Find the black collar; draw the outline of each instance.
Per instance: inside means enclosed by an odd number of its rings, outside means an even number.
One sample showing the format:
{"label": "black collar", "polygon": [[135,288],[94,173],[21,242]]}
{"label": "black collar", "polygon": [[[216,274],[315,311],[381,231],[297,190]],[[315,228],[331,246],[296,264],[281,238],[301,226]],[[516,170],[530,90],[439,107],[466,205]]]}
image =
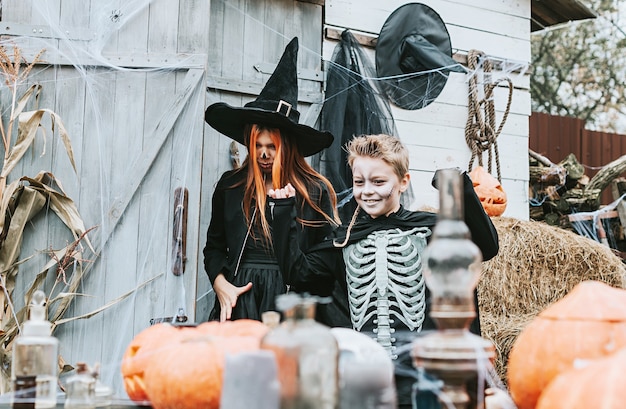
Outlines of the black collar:
{"label": "black collar", "polygon": [[[419,211],[410,211],[401,206],[398,211],[385,216],[381,216],[374,218],[361,210],[354,225],[351,227],[349,240],[346,245],[360,240],[366,237],[373,232],[383,230],[398,228],[402,230],[408,230],[417,227],[427,227],[431,228],[435,225],[437,216],[435,213]],[[328,248],[329,247],[336,247],[335,243],[344,243],[348,225],[343,225],[337,229],[333,237],[323,242],[316,247]]]}

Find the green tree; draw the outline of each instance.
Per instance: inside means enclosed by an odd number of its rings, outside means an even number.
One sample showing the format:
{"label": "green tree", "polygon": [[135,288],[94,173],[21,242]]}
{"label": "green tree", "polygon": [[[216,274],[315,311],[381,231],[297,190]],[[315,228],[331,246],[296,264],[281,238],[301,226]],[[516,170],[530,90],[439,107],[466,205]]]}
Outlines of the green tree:
{"label": "green tree", "polygon": [[597,0],[588,2],[587,6],[598,14],[598,18],[565,24],[554,28],[549,28],[533,34],[531,40],[533,70],[530,83],[533,111],[543,112],[555,115],[576,117],[585,120],[589,128],[604,131],[626,133],[626,43],[626,32],[620,28],[619,0]]}

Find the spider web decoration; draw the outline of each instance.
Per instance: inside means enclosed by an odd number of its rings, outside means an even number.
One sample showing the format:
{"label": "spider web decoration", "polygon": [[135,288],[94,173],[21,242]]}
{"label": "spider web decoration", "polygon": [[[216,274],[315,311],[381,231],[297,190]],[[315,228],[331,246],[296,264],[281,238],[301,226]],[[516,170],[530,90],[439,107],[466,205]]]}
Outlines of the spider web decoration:
{"label": "spider web decoration", "polygon": [[579,235],[591,239],[615,250],[623,252],[625,249],[623,244],[623,240],[619,239],[623,236],[622,228],[617,210],[621,203],[626,197],[626,193],[612,203],[601,208],[595,211],[588,212],[576,211],[569,215],[569,220],[574,231]]}
{"label": "spider web decoration", "polygon": [[[40,84],[45,90],[37,101],[39,107],[56,111],[66,124],[77,160],[78,176],[58,157],[63,150],[60,139],[43,133],[37,135],[32,146],[33,155],[27,154],[11,176],[11,181],[40,168],[50,168],[78,207],[87,227],[98,226],[89,235],[97,250],[82,256],[89,262],[75,292],[66,284],[76,272],[76,261],[63,269],[68,278],[55,284],[48,280],[41,285],[50,291],[52,317],[58,304],[65,303],[68,293],[76,294],[68,313],[56,322],[55,334],[63,343],[62,356],[70,366],[81,360],[89,363],[100,362],[100,380],[124,397],[119,369],[120,361],[134,331],[149,325],[148,320],[133,320],[136,309],[149,304],[150,316],[171,317],[182,311],[186,314],[195,294],[188,294],[189,281],[170,273],[173,259],[164,249],[171,242],[168,233],[171,216],[170,198],[176,186],[192,186],[197,176],[193,158],[203,131],[204,87],[190,87],[186,94],[173,75],[192,77],[189,72],[202,72],[203,66],[192,63],[193,56],[180,53],[178,58],[156,62],[128,64],[143,57],[144,53],[159,55],[153,40],[130,36],[127,29],[150,12],[157,0],[99,0],[91,2],[57,2],[25,1],[24,8],[5,3],[2,12],[3,24],[34,24],[41,28],[25,34],[3,37],[1,44],[9,51],[16,47],[24,51],[24,59],[29,62],[34,51],[45,49],[43,63],[36,64],[25,82],[17,85],[19,95],[32,83]],[[22,256],[40,250],[21,265],[17,284],[12,295],[19,309],[33,274],[48,262],[49,254],[38,249],[62,243],[64,231],[37,219],[33,229],[56,229],[49,234],[28,234]],[[119,211],[142,227],[117,228],[123,223],[110,212],[124,195],[123,188],[137,181],[142,174],[132,204]],[[162,132],[157,126],[172,117],[173,96],[185,94],[188,103],[181,108],[172,132]],[[9,116],[10,96],[2,83],[0,95],[4,116]],[[128,260],[127,269],[122,273],[112,260]],[[149,158],[149,145],[161,147],[154,157]],[[114,328],[107,328],[104,321],[111,322],[117,317],[122,317]],[[109,329],[114,329],[114,342],[106,342]],[[142,171],[142,163],[150,163],[150,173]],[[61,19],[69,15],[79,20],[70,22]],[[110,285],[118,277],[122,285]]]}
{"label": "spider web decoration", "polygon": [[[352,195],[352,174],[347,161],[347,155],[343,147],[355,136],[367,134],[385,134],[397,136],[397,132],[389,103],[378,87],[375,67],[350,31],[346,30],[341,33],[341,40],[336,46],[328,68],[325,101],[322,108],[320,129],[329,130],[335,137],[333,144],[320,155],[322,162],[322,173],[330,180],[338,195],[339,213],[342,221],[348,222],[357,206]],[[414,196],[410,188],[403,196],[403,205],[408,206]]]}
{"label": "spider web decoration", "polygon": [[[390,78],[381,79],[382,83],[382,87],[389,99],[402,108],[409,110],[415,110],[423,108],[431,104],[439,95],[443,90],[450,72],[437,69],[431,71],[418,73],[404,74]],[[406,86],[406,82],[422,77],[426,79],[415,86]]]}

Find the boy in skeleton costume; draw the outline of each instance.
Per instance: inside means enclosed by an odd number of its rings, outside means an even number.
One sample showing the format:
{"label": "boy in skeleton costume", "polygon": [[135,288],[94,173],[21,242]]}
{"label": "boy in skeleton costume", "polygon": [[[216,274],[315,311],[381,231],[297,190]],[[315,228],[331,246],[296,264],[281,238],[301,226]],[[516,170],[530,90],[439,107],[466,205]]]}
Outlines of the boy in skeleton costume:
{"label": "boy in skeleton costume", "polygon": [[[398,348],[414,339],[415,332],[437,328],[429,314],[430,305],[429,294],[423,278],[422,255],[436,221],[436,214],[428,212],[410,211],[400,205],[400,196],[410,185],[408,152],[398,138],[387,135],[368,135],[354,138],[347,145],[349,163],[353,176],[353,193],[358,206],[349,224],[338,229],[335,236],[305,252],[298,248],[293,188],[289,185],[281,189],[268,191],[273,203],[272,221],[274,249],[285,280],[295,290],[324,296],[333,295],[333,302],[343,314],[324,324],[331,326],[345,326],[369,334],[388,351],[392,359],[396,359]],[[471,180],[464,174],[465,221],[471,231],[473,240],[482,252],[484,261],[498,254],[497,233],[474,191]],[[399,389],[400,404],[410,394],[410,384]],[[331,290],[336,279],[345,292],[339,297]],[[477,317],[471,327],[472,332],[481,333]]]}

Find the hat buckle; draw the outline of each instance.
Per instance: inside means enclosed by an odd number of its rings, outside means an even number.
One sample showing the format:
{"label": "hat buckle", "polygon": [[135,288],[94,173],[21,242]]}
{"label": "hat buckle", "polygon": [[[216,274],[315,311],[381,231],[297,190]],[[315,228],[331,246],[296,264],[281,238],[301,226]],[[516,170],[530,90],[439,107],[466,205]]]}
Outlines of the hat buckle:
{"label": "hat buckle", "polygon": [[[278,104],[276,111],[277,112],[284,115],[284,116],[289,117],[293,105],[281,99]],[[283,108],[285,108],[287,112],[283,112]]]}

